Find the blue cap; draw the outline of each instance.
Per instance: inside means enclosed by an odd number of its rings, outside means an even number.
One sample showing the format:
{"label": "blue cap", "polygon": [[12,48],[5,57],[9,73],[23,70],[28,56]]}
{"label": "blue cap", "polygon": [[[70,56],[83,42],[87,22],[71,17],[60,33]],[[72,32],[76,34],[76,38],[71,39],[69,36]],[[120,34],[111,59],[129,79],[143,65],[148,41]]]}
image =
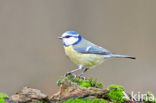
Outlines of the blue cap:
{"label": "blue cap", "polygon": [[75,31],[71,30],[72,31],[67,31],[64,33],[76,35],[79,34]]}

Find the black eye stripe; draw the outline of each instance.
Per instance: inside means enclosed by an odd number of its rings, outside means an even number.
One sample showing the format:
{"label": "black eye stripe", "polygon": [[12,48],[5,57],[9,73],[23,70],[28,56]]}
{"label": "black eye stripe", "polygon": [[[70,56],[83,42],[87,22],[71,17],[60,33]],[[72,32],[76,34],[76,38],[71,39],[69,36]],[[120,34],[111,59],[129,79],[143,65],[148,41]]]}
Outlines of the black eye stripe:
{"label": "black eye stripe", "polygon": [[78,36],[75,36],[67,35],[62,38],[70,38],[71,37],[78,38]]}
{"label": "black eye stripe", "polygon": [[64,37],[66,38],[70,38],[72,36],[68,35],[66,36]]}

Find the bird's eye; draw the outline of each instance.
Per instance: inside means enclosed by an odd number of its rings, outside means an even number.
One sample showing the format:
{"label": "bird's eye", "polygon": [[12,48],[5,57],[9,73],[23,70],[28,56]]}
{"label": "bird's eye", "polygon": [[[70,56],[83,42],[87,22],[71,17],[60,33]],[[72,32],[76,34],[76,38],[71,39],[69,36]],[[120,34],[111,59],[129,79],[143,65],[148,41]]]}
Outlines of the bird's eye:
{"label": "bird's eye", "polygon": [[66,36],[64,37],[66,38],[70,38],[72,36],[68,35]]}

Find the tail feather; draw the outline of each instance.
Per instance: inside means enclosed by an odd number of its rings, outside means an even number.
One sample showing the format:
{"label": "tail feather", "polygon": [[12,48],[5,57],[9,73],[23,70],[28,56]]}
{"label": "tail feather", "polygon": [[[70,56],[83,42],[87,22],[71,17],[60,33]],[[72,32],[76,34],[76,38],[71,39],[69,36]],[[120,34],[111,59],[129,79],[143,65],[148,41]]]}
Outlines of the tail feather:
{"label": "tail feather", "polygon": [[136,59],[135,57],[125,55],[115,54],[111,54],[111,57],[121,58],[125,58]]}

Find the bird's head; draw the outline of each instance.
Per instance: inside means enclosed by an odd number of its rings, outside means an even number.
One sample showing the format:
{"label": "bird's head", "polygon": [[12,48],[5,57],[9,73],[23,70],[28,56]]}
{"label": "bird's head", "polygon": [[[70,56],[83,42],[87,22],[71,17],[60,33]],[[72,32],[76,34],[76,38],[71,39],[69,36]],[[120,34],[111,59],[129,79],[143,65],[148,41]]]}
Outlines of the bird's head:
{"label": "bird's head", "polygon": [[73,31],[66,31],[66,32],[62,34],[59,38],[60,39],[62,39],[64,45],[67,46],[74,45],[78,44],[81,40],[82,38],[77,32]]}

